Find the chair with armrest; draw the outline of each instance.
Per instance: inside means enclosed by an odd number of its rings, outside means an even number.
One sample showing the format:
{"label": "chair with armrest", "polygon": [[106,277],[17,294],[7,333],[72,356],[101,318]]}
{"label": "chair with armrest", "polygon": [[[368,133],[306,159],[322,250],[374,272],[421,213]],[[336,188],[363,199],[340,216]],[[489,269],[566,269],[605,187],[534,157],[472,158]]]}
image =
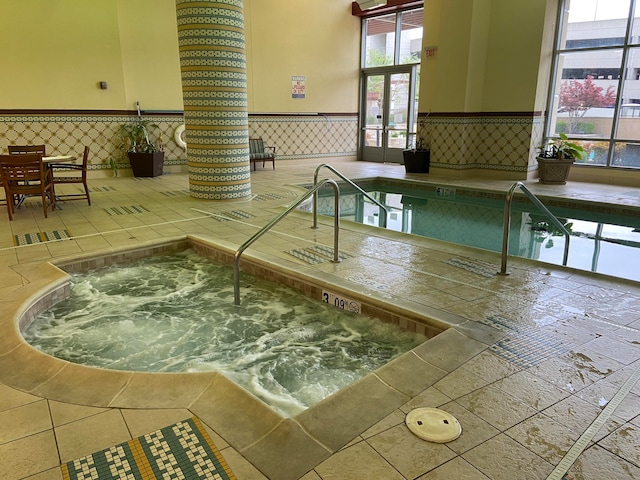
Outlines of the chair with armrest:
{"label": "chair with armrest", "polygon": [[261,160],[263,161],[263,169],[266,161],[271,161],[273,165],[273,169],[275,169],[276,147],[274,146],[266,146],[261,136],[256,138],[249,138],[250,161],[250,165],[252,162],[255,170],[256,170],[256,161]]}
{"label": "chair with armrest", "polygon": [[0,155],[0,170],[5,193],[9,219],[13,220],[15,209],[21,199],[28,195],[40,195],[42,199],[43,211],[46,219],[49,205],[55,210],[53,181],[50,169],[43,164],[41,155],[32,153],[16,155]]}
{"label": "chair with armrest", "polygon": [[42,156],[46,155],[46,145],[9,145],[8,148],[9,154],[15,155],[16,154],[23,154],[38,153]]}
{"label": "chair with armrest", "polygon": [[62,194],[59,192],[56,193],[56,198],[62,200],[70,200],[87,199],[89,206],[91,203],[89,189],[87,183],[87,170],[89,151],[89,147],[85,145],[83,155],[82,164],[71,164],[59,163],[61,164],[52,163],[48,165],[53,172],[53,179],[54,187],[58,185],[75,184],[82,184],[84,189],[84,193],[74,194]]}

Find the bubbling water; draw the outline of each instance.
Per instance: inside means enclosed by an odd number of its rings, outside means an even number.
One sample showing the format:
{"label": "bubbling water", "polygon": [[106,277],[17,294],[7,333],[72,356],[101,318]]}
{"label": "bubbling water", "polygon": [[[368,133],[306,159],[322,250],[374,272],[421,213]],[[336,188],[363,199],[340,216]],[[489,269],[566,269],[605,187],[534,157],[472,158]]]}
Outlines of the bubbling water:
{"label": "bubbling water", "polygon": [[103,268],[86,274],[73,274],[70,297],[39,316],[22,335],[31,345],[57,358],[96,367],[120,370],[154,372],[186,372],[219,371],[285,415],[294,415],[348,385],[422,342],[424,338],[362,315],[356,315],[309,298],[289,288],[242,274],[242,304],[234,306],[232,270],[188,250],[177,254],[146,258],[134,263]]}

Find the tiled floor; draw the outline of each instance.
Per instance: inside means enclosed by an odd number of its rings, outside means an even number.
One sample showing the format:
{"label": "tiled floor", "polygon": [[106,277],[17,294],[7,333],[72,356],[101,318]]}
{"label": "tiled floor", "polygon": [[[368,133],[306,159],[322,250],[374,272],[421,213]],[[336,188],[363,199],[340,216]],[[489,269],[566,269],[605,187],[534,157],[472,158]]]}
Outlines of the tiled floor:
{"label": "tiled floor", "polygon": [[[397,377],[415,377],[410,393],[393,390],[403,403],[338,450],[327,444],[311,462],[302,445],[295,455],[260,460],[260,443],[236,448],[247,424],[242,417],[226,419],[227,425],[238,425],[234,432],[218,430],[215,419],[203,422],[238,479],[267,479],[248,459],[259,465],[273,480],[288,479],[298,470],[287,465],[311,465],[299,475],[303,480],[356,479],[529,479],[562,478],[563,472],[551,474],[556,465],[569,467],[568,479],[640,479],[640,384],[631,385],[640,366],[640,285],[511,258],[509,277],[487,277],[459,267],[461,261],[482,267],[501,263],[498,255],[393,233],[385,234],[344,224],[339,249],[352,256],[337,264],[326,263],[304,269],[317,268],[318,275],[333,275],[395,303],[412,306],[453,327],[450,332],[474,339],[485,329],[497,332],[486,348],[464,352],[450,336],[425,353],[422,359],[441,374],[427,382],[425,370],[389,369],[376,377],[391,386]],[[174,409],[140,394],[133,408],[94,405],[103,385],[91,372],[71,380],[78,384],[72,395],[46,396],[46,367],[12,361],[24,350],[6,340],[15,329],[11,314],[38,277],[49,275],[38,264],[83,253],[88,254],[191,234],[212,238],[233,246],[240,245],[296,197],[293,185],[311,182],[317,162],[279,162],[275,171],[268,168],[252,172],[253,201],[205,202],[188,197],[188,175],[171,173],[155,179],[111,178],[91,179],[92,207],[81,201],[65,203],[45,220],[39,208],[22,208],[13,222],[0,214],[0,294],[3,299],[0,323],[0,479],[61,479],[60,464],[194,416],[207,417],[208,405]],[[332,246],[333,233],[328,223],[319,230],[308,229],[309,219],[297,214],[286,219],[248,249],[270,257],[296,262],[285,252],[317,242]],[[406,413],[419,406],[440,407],[457,417],[464,430],[458,440],[445,444],[425,443],[403,425]],[[640,207],[637,189],[575,183],[551,187],[532,182],[527,184],[533,192]],[[351,178],[379,176],[405,178],[403,166],[331,160],[331,164]],[[512,182],[482,180],[450,181],[433,175],[411,177],[506,191]],[[287,422],[286,427],[314,425],[310,418]],[[377,399],[361,398],[363,411]],[[385,289],[375,291],[375,282],[384,280]],[[15,235],[28,244],[15,248]],[[54,240],[61,232],[72,239]],[[182,385],[166,393],[174,397]],[[343,425],[326,426],[339,432]]]}

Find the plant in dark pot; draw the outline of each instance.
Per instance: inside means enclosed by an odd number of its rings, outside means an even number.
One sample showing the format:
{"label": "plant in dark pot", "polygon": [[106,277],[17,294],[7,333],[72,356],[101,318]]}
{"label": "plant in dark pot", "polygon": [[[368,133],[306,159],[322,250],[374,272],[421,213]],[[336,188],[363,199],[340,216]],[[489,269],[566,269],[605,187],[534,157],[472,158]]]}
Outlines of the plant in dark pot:
{"label": "plant in dark pot", "polygon": [[145,120],[139,118],[135,122],[122,125],[119,132],[121,143],[119,149],[123,158],[125,153],[129,160],[134,176],[139,177],[155,177],[163,174],[164,158],[164,152],[161,138],[158,134],[158,141],[153,140],[152,129],[157,129],[158,125],[154,124],[149,120]]}
{"label": "plant in dark pot", "polygon": [[570,141],[565,133],[559,133],[560,138],[551,141],[547,144],[540,147],[540,151],[537,159],[539,166],[539,182],[546,184],[565,184],[571,167],[575,160],[584,158],[586,152],[583,147]]}
{"label": "plant in dark pot", "polygon": [[424,122],[421,121],[419,125],[419,130],[416,136],[416,141],[412,148],[407,149],[403,151],[403,156],[406,173],[429,173],[430,161],[430,148],[425,131]]}

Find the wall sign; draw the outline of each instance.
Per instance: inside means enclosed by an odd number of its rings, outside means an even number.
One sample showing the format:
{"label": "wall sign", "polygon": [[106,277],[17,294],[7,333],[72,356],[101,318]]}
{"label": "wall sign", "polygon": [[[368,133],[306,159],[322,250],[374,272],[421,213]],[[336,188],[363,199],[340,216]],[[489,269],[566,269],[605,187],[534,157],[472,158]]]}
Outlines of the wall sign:
{"label": "wall sign", "polygon": [[305,93],[306,88],[305,81],[305,76],[292,76],[292,99],[305,99]]}

